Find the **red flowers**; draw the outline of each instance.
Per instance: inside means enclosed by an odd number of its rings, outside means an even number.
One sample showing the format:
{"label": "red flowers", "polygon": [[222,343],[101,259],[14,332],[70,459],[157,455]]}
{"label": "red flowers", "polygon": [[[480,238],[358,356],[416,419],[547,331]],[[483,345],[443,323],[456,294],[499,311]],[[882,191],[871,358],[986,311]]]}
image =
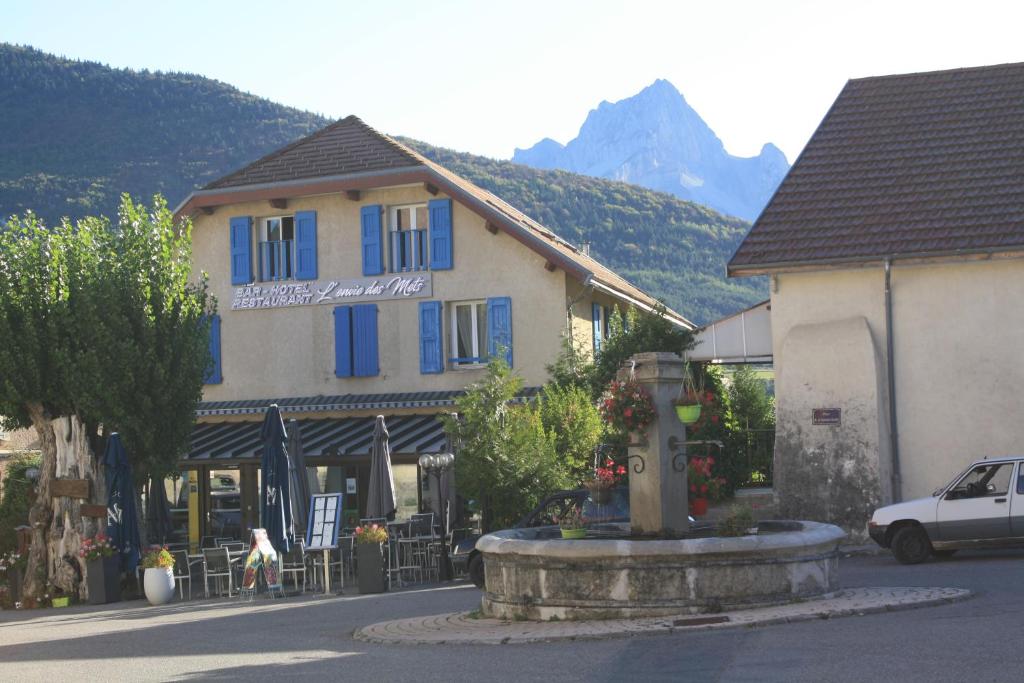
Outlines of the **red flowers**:
{"label": "red flowers", "polygon": [[612,488],[619,484],[623,476],[626,475],[626,468],[622,465],[616,465],[613,460],[607,459],[604,466],[599,466],[595,468],[594,475],[590,478],[583,481],[582,486],[591,490],[603,490]]}
{"label": "red flowers", "polygon": [[601,413],[606,422],[621,431],[631,432],[644,430],[654,419],[655,412],[650,396],[635,380],[620,381],[614,380],[609,384],[600,404]]}

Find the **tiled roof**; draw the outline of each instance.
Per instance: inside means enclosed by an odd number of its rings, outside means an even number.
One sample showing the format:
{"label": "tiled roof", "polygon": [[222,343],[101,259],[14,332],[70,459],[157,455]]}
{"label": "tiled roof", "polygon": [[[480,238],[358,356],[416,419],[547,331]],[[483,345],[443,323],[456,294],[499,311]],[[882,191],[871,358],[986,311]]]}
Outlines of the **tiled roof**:
{"label": "tiled roof", "polygon": [[[289,183],[293,192],[302,192],[319,179],[331,179],[344,184],[345,179],[398,172],[419,171],[425,177],[532,248],[580,278],[593,275],[593,280],[622,297],[631,299],[646,307],[656,307],[658,300],[580,250],[496,196],[453,173],[408,147],[369,126],[355,116],[349,116],[264,157],[239,170],[217,180],[191,195],[178,207],[177,212],[192,210],[209,202],[229,202],[232,190],[242,193],[256,186],[263,187],[284,184],[276,194],[285,197]],[[669,318],[692,329],[693,325],[677,312],[668,309]]]}
{"label": "tiled roof", "polygon": [[1008,250],[1024,247],[1024,63],[850,80],[729,263],[730,275],[777,266]]}
{"label": "tiled roof", "polygon": [[[465,395],[463,390],[449,390],[426,392],[408,392],[381,394],[355,394],[267,399],[253,399],[229,401],[206,401],[198,403],[196,417],[256,414],[262,415],[270,404],[277,404],[283,413],[308,413],[365,410],[390,410],[408,408],[439,408],[455,406],[455,398]],[[540,387],[524,387],[517,395],[517,400],[525,400],[535,397],[540,391]]]}
{"label": "tiled roof", "polygon": [[356,116],[349,116],[271,153],[230,174],[208,184],[204,189],[215,189],[320,177],[384,171],[421,165],[421,161],[402,145],[384,136],[377,134]]}
{"label": "tiled roof", "polygon": [[[302,419],[286,422],[286,429],[298,428],[305,458],[314,460],[321,456],[365,455],[369,453],[374,429],[375,417],[363,417],[316,419]],[[260,436],[261,421],[198,423],[194,428],[188,453],[183,459],[189,463],[232,460],[258,460],[263,454],[263,441]],[[435,415],[402,415],[385,417],[392,452],[396,454],[417,454],[443,452],[447,446],[447,437],[440,422]]]}

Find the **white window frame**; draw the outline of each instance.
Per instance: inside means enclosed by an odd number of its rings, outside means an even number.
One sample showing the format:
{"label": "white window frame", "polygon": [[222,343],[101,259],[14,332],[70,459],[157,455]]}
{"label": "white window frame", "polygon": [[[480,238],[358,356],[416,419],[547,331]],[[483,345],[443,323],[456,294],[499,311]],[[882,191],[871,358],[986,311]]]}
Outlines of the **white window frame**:
{"label": "white window frame", "polygon": [[[425,201],[412,203],[393,205],[388,207],[389,215],[389,231],[394,232],[398,232],[398,222],[397,218],[399,209],[414,209],[410,211],[411,221],[412,225],[404,229],[421,229],[426,230],[428,225],[420,226],[416,224],[416,208],[421,208],[428,209],[428,205]],[[427,222],[429,225],[429,210],[427,214]]]}
{"label": "white window frame", "polygon": [[[484,322],[486,325],[487,303],[484,299],[448,302],[444,305],[450,312],[450,333],[449,348],[452,354],[452,358],[457,358],[458,348],[458,316],[457,312],[459,306],[470,306],[471,314],[471,338],[474,345],[479,344],[479,306],[483,304],[485,318]],[[485,361],[469,362],[459,362],[449,359],[448,365],[454,369],[473,369],[487,366]],[[483,358],[487,356],[486,340],[484,341],[485,348],[479,349],[470,357]]]}
{"label": "white window frame", "polygon": [[[291,241],[291,250],[288,277],[274,278],[259,281],[264,282],[287,281],[295,280],[295,272],[296,268],[295,255],[296,242],[295,237],[295,214],[285,214],[261,217],[258,218],[259,232],[260,239],[257,240],[257,278],[267,275],[261,272],[262,260],[261,243]],[[274,240],[270,238],[269,221],[279,220],[280,239]],[[285,240],[283,220],[289,217],[292,221],[292,235],[290,240]]]}

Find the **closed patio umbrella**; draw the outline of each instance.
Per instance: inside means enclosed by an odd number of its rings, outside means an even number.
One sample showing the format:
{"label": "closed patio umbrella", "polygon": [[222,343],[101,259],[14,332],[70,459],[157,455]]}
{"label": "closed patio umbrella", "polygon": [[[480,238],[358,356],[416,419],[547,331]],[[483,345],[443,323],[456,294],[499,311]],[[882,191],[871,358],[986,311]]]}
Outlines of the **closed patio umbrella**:
{"label": "closed patio umbrella", "polygon": [[119,550],[122,571],[131,574],[139,564],[141,543],[132,470],[119,434],[115,432],[108,437],[104,458],[106,479],[108,483],[107,520],[107,534],[112,544]]}
{"label": "closed patio umbrella", "polygon": [[319,493],[319,486],[314,490],[305,464],[303,448],[299,426],[297,421],[293,419],[288,422],[288,450],[291,484],[292,517],[295,533],[302,535],[306,530],[308,522],[308,508],[312,493]]}
{"label": "closed patio umbrella", "polygon": [[172,532],[172,526],[170,516],[169,502],[167,498],[163,480],[151,476],[149,480],[146,503],[146,516],[147,538],[155,543],[162,544],[166,543]]}
{"label": "closed patio umbrella", "polygon": [[368,517],[380,517],[392,519],[396,511],[395,487],[391,461],[391,456],[388,431],[383,416],[377,415],[375,424],[370,455],[371,465],[368,492],[366,513]]}
{"label": "closed patio umbrella", "polygon": [[263,443],[263,452],[261,462],[260,523],[266,531],[271,544],[280,554],[289,552],[294,539],[290,498],[289,469],[286,447],[287,435],[279,409],[276,404],[272,404],[267,411],[261,430],[261,436]]}

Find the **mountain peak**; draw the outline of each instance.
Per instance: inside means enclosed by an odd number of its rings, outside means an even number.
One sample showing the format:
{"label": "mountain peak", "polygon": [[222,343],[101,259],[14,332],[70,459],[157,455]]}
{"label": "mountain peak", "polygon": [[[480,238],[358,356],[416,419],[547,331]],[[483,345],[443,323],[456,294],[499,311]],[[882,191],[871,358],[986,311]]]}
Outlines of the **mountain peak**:
{"label": "mountain peak", "polygon": [[765,144],[757,157],[746,159],[729,155],[720,139],[672,83],[665,79],[657,79],[638,93],[613,103],[605,101],[589,112],[576,138],[563,146],[546,139],[527,149],[515,149],[513,161],[538,168],[561,169],[594,176],[634,183],[706,205],[725,213],[752,220],[757,216],[790,166],[781,151],[770,143]]}

